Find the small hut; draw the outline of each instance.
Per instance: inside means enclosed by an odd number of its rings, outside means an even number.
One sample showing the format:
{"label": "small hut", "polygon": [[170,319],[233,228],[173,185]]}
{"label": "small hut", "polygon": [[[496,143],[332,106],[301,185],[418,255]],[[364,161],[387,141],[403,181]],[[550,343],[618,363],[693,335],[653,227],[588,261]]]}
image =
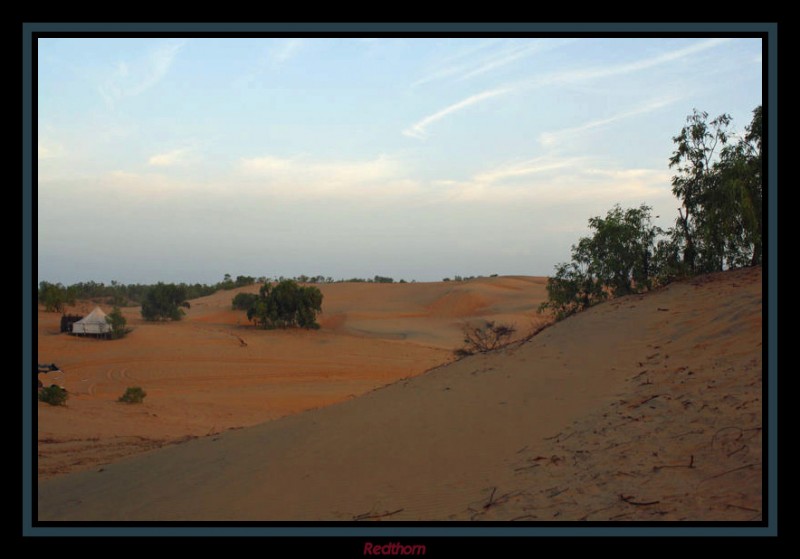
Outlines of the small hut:
{"label": "small hut", "polygon": [[106,320],[106,315],[98,306],[93,311],[83,318],[77,321],[72,324],[72,334],[79,335],[84,335],[101,336],[105,337],[110,335],[112,330],[111,326]]}

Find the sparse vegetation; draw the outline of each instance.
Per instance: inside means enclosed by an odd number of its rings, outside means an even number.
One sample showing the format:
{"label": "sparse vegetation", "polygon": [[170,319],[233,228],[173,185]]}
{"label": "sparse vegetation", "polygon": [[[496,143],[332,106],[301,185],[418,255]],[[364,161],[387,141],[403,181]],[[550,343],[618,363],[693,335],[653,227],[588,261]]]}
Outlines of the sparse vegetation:
{"label": "sparse vegetation", "polygon": [[301,286],[293,280],[284,280],[274,286],[269,283],[264,284],[260,289],[257,299],[247,310],[247,317],[258,326],[267,329],[297,327],[312,329],[318,329],[319,325],[316,321],[316,314],[321,311],[323,296],[317,287]]}
{"label": "sparse vegetation", "polygon": [[129,403],[129,404],[138,403],[142,403],[147,394],[142,388],[137,386],[138,387],[128,387],[123,395],[118,398],[118,402]]}
{"label": "sparse vegetation", "polygon": [[649,207],[645,205],[625,210],[616,205],[605,218],[594,217],[589,220],[589,227],[593,232],[593,236],[581,238],[572,248],[572,262],[558,264],[555,276],[547,280],[548,301],[541,305],[540,310],[552,310],[557,319],[561,319],[605,299],[610,295],[619,296],[648,290],[653,286],[655,270],[660,266],[653,259],[657,248],[655,242],[656,236],[662,233],[660,229],[652,225]]}
{"label": "sparse vegetation", "polygon": [[74,304],[75,298],[75,290],[71,288],[67,288],[59,283],[54,284],[44,281],[39,284],[38,295],[38,299],[41,304],[44,305],[47,312],[63,312],[65,305]]}
{"label": "sparse vegetation", "polygon": [[39,388],[38,396],[38,400],[54,406],[65,406],[69,396],[67,390],[57,385],[53,384],[48,387]]}
{"label": "sparse vegetation", "polygon": [[558,320],[610,297],[642,292],[684,276],[718,271],[762,263],[762,109],[759,105],[753,112],[753,118],[744,135],[732,144],[731,119],[726,113],[708,122],[708,113],[695,110],[678,136],[672,138],[676,146],[668,165],[678,171],[672,178],[672,191],[681,203],[675,227],[665,231],[652,225],[649,205],[624,210],[617,204],[604,218],[594,217],[589,220],[592,236],[582,238],[572,248],[572,262],[557,264],[555,275],[547,280],[548,301],[540,305],[540,311],[550,310]]}
{"label": "sparse vegetation", "polygon": [[511,338],[516,331],[515,327],[504,324],[496,324],[495,321],[487,321],[481,326],[477,327],[466,324],[463,329],[464,335],[464,347],[456,349],[454,352],[457,357],[463,357],[479,353],[483,353],[503,347],[511,343]]}
{"label": "sparse vegetation", "polygon": [[114,307],[111,313],[106,316],[106,320],[112,329],[111,334],[111,339],[118,339],[123,337],[133,330],[127,327],[127,321],[118,307]]}

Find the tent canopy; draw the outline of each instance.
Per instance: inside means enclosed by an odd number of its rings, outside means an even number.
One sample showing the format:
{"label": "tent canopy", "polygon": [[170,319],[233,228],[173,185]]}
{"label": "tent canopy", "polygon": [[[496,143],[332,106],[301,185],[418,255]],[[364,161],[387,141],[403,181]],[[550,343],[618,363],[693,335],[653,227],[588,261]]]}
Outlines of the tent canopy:
{"label": "tent canopy", "polygon": [[106,314],[97,306],[91,313],[80,320],[72,324],[72,334],[103,334],[111,332],[111,327],[106,320]]}

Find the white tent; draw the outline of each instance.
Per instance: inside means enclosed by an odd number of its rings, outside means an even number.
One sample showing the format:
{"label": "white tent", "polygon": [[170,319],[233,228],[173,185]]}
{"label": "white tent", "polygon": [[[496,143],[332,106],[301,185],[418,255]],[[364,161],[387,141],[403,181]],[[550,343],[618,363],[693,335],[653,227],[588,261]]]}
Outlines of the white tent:
{"label": "white tent", "polygon": [[92,334],[94,335],[110,333],[111,331],[111,326],[106,320],[106,314],[97,306],[91,313],[80,320],[72,324],[72,334]]}

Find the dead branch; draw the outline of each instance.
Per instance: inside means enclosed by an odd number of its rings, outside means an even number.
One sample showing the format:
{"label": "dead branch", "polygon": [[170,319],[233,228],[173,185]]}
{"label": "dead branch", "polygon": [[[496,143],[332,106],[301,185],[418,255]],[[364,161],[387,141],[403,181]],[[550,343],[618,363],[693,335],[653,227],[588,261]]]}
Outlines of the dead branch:
{"label": "dead branch", "polygon": [[742,445],[741,447],[727,454],[728,459],[729,458],[735,454],[749,447],[746,446],[748,445]]}
{"label": "dead branch", "polygon": [[628,405],[629,409],[635,409],[663,395],[659,394],[656,394],[642,401],[637,404],[633,404],[629,406]]}
{"label": "dead branch", "polygon": [[672,465],[667,465],[653,466],[653,471],[656,472],[662,469],[667,468],[681,468],[685,467],[690,469],[694,469],[694,456],[690,454],[690,460],[688,465],[684,464]]}
{"label": "dead branch", "polygon": [[700,429],[702,430],[695,430],[689,431],[672,436],[671,438],[676,438],[687,435],[692,434],[703,434],[704,430]]}
{"label": "dead branch", "polygon": [[728,470],[703,479],[700,483],[712,479],[718,478],[731,473],[741,470],[750,468],[756,466],[760,466],[760,463],[752,463],[746,465]]}
{"label": "dead branch", "polygon": [[482,508],[487,509],[493,505],[494,503],[493,499],[497,489],[497,487],[494,487],[487,502]]}
{"label": "dead branch", "polygon": [[627,496],[627,497],[622,494],[618,495],[622,501],[629,504],[637,506],[647,506],[654,505],[660,503],[660,501],[641,502],[633,501],[634,497],[632,496]]}
{"label": "dead branch", "polygon": [[356,521],[368,519],[373,519],[382,518],[394,515],[404,510],[405,509],[401,508],[394,511],[381,513],[377,514],[373,514],[372,512],[364,513],[359,515],[355,515],[352,519]]}
{"label": "dead branch", "polygon": [[747,507],[731,504],[726,503],[727,508],[735,508],[752,512],[760,513],[761,511],[759,510]]}

